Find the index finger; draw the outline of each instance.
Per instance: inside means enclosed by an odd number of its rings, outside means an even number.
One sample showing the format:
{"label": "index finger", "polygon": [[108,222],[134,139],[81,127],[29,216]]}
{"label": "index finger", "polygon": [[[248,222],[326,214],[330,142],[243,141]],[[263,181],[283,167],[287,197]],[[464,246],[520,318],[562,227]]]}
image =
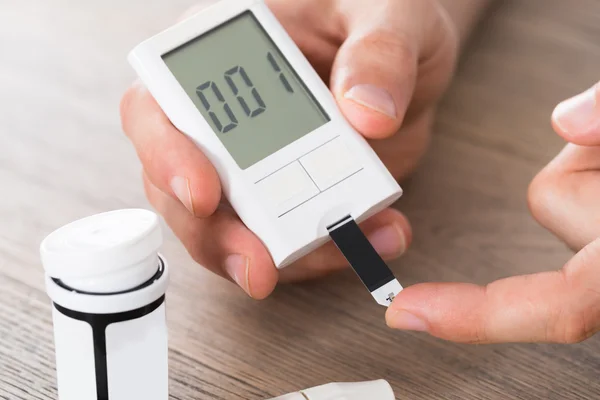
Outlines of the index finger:
{"label": "index finger", "polygon": [[407,288],[397,296],[387,312],[386,317],[389,326],[398,329],[425,331],[439,338],[459,342],[474,343],[527,342],[542,342],[575,343],[589,338],[600,330],[600,238],[586,247],[559,271],[501,279],[484,287],[469,284],[455,283],[423,284]]}
{"label": "index finger", "polygon": [[192,141],[173,126],[158,104],[146,88],[141,83],[136,83],[126,91],[121,104],[121,114],[123,129],[132,142],[142,163],[148,177],[153,184],[163,192],[183,203],[190,213],[198,217],[205,217],[213,214],[219,204],[221,193],[220,180],[214,167],[205,155]]}

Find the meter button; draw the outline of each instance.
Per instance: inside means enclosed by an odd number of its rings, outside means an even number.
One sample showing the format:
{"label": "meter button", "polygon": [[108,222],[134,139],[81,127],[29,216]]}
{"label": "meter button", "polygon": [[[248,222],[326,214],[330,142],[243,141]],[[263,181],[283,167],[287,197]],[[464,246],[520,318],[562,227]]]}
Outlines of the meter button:
{"label": "meter button", "polygon": [[296,207],[306,201],[319,194],[319,190],[299,162],[296,161],[291,164],[279,170],[256,183],[259,190],[270,204],[276,208],[276,212],[280,215]]}
{"label": "meter button", "polygon": [[313,180],[321,191],[325,190],[342,181],[362,169],[358,161],[346,146],[341,138],[336,138],[301,158],[300,161]]}

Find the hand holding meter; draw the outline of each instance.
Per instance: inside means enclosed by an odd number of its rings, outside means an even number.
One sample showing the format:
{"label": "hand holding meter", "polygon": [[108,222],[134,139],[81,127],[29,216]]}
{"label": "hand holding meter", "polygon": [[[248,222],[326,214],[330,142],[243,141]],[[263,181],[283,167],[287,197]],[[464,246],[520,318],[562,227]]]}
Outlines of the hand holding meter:
{"label": "hand holding meter", "polygon": [[265,4],[255,0],[225,0],[141,43],[130,54],[129,61],[174,126],[193,140],[212,162],[220,177],[224,193],[244,224],[263,241],[278,268],[282,268],[314,250],[332,238],[379,303],[387,306],[402,287],[355,224],[384,209],[401,196],[400,187],[362,136],[351,127],[340,112],[331,93]]}

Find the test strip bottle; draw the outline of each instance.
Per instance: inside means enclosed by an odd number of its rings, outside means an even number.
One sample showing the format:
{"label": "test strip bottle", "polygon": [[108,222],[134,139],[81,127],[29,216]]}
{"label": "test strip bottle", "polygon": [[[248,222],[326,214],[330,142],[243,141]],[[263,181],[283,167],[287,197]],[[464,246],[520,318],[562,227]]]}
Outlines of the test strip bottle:
{"label": "test strip bottle", "polygon": [[169,269],[165,260],[159,253],[162,237],[158,216],[150,211],[138,209],[126,209],[94,215],[68,224],[51,233],[41,244],[41,257],[45,272],[46,289],[52,302],[58,393],[60,400],[168,400],[168,340],[165,309],[165,294],[168,283]]}

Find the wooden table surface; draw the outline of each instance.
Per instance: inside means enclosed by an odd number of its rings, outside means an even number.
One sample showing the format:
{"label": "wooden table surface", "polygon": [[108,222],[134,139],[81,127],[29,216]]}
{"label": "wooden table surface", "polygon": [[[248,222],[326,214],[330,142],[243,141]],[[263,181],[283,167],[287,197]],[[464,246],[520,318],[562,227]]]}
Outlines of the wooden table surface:
{"label": "wooden table surface", "polygon": [[[124,58],[135,43],[165,27],[194,0],[109,0],[98,2],[64,0],[0,0],[0,180],[3,192],[0,196],[0,399],[55,399],[56,395],[50,304],[45,293],[37,246],[46,234],[67,222],[96,212],[125,207],[147,207],[140,180],[140,167],[130,144],[121,133],[118,111],[119,96],[134,76]],[[470,346],[444,342],[422,334],[391,331],[384,326],[383,309],[374,304],[351,270],[317,282],[279,288],[271,298],[260,303],[248,299],[240,290],[195,265],[169,231],[164,251],[174,269],[168,304],[171,343],[171,399],[261,399],[332,381],[356,381],[383,378],[391,383],[399,399],[600,399],[600,335],[579,345],[512,345]],[[500,2],[468,48],[457,77],[440,110],[433,147],[421,168],[405,186],[406,195],[398,205],[414,222],[414,247],[393,267],[404,283],[457,280],[480,283],[507,276],[559,268],[571,255],[563,245],[534,222],[527,211],[526,192],[529,181],[561,148],[562,142],[552,131],[548,119],[555,103],[600,79],[600,4],[597,0],[515,0]]]}

